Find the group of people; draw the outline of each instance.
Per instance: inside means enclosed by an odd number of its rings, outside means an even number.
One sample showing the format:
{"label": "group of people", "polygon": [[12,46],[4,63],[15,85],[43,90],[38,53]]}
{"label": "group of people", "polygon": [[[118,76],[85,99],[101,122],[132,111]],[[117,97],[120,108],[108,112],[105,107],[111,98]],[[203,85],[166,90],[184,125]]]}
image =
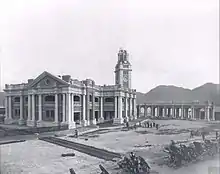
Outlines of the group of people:
{"label": "group of people", "polygon": [[147,128],[151,128],[156,127],[157,131],[159,128],[159,124],[154,123],[156,122],[152,122],[146,121],[148,122],[144,122],[144,127]]}

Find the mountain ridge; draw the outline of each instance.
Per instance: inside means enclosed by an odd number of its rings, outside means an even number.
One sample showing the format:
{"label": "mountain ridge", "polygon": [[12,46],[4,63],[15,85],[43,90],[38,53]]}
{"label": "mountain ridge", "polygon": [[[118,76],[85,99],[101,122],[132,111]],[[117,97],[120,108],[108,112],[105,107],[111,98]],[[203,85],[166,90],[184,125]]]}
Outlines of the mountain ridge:
{"label": "mountain ridge", "polygon": [[138,104],[142,104],[146,102],[171,101],[182,102],[180,101],[191,102],[197,100],[204,102],[208,100],[215,103],[216,105],[220,105],[220,93],[219,88],[220,90],[220,85],[218,84],[210,83],[206,83],[193,89],[183,88],[184,87],[179,87],[172,85],[160,85],[152,89],[148,92],[146,93],[137,92],[137,102]]}

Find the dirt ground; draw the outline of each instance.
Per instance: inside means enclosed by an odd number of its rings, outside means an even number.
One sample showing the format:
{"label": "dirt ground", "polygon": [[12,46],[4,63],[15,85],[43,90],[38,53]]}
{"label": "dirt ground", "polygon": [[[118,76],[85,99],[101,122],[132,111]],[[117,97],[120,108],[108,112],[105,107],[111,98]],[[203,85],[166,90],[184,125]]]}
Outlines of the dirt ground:
{"label": "dirt ground", "polygon": [[[156,120],[155,122],[160,124],[159,130],[152,128],[139,128],[136,130],[123,131],[117,128],[109,130],[107,129],[103,129],[86,135],[77,139],[68,137],[62,137],[62,138],[82,143],[109,150],[126,154],[132,151],[141,156],[148,162],[149,162],[152,168],[162,174],[178,173],[179,174],[208,174],[208,167],[215,167],[219,166],[219,158],[211,159],[186,166],[177,170],[171,169],[165,166],[158,165],[161,158],[165,155],[162,150],[164,146],[170,143],[170,140],[174,140],[179,142],[184,141],[192,141],[196,139],[201,140],[201,137],[195,137],[192,139],[189,138],[189,130],[203,129],[210,131],[220,129],[220,124],[197,121],[169,120]],[[77,174],[95,174],[99,173],[98,165],[101,164],[107,168],[110,172],[115,173],[116,170],[112,170],[117,166],[115,164],[108,162],[77,152],[75,157],[65,158],[60,157],[61,154],[72,151],[72,150],[61,147],[38,140],[31,140],[23,143],[4,145],[0,146],[1,150],[1,170],[2,174],[15,174],[19,173],[28,174],[45,174],[56,173],[69,174],[69,168],[74,168]],[[209,137],[215,136],[214,132],[209,135]],[[86,136],[89,141],[84,141]]]}

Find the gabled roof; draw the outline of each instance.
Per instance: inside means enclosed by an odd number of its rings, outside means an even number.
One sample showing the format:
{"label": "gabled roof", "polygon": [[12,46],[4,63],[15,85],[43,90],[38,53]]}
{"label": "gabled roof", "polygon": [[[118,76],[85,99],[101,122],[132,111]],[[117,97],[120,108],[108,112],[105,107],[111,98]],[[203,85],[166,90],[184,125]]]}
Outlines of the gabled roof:
{"label": "gabled roof", "polygon": [[45,71],[36,78],[29,84],[28,83],[28,88],[31,88],[32,87],[42,80],[43,78],[48,77],[49,77],[55,80],[56,81],[57,81],[64,85],[68,85],[70,84],[65,81],[61,79],[54,75],[53,75],[50,73],[46,71]]}

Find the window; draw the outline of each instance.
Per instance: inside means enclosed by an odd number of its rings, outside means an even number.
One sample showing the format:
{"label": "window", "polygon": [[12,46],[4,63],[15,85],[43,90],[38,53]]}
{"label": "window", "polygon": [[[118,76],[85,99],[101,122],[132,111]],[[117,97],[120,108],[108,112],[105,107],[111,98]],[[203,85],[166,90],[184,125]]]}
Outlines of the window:
{"label": "window", "polygon": [[14,102],[20,102],[20,97],[15,97],[14,100]]}
{"label": "window", "polygon": [[74,96],[74,101],[76,102],[80,102],[80,97],[78,96]]}
{"label": "window", "polygon": [[46,96],[45,99],[45,101],[49,101],[50,102],[55,101],[55,96],[53,96],[49,95],[51,96]]}
{"label": "window", "polygon": [[97,97],[95,97],[95,102],[99,102],[99,98]]}
{"label": "window", "polygon": [[114,102],[114,99],[110,97],[106,98],[105,97],[105,102]]}
{"label": "window", "polygon": [[25,97],[25,101],[28,102],[28,97]]}
{"label": "window", "polygon": [[92,102],[92,95],[89,96],[89,101]]}

